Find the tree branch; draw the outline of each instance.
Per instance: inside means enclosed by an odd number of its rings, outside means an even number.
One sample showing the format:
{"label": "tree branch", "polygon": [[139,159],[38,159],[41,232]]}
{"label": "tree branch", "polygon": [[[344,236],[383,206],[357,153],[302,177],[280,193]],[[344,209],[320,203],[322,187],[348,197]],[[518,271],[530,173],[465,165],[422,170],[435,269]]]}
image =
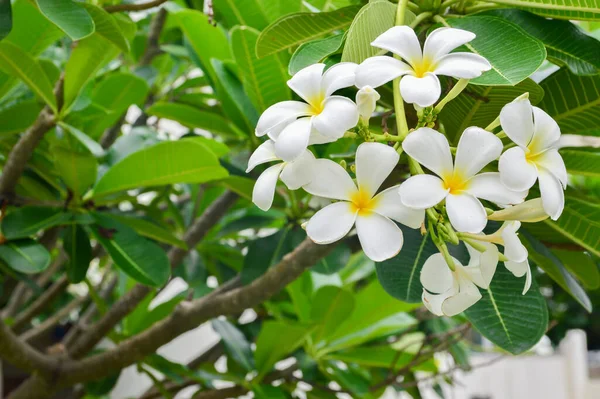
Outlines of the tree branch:
{"label": "tree branch", "polygon": [[18,331],[30,321],[34,317],[38,314],[52,301],[66,289],[69,284],[68,277],[64,275],[46,290],[23,312],[16,317],[12,327],[13,331]]}
{"label": "tree branch", "polygon": [[0,357],[16,367],[25,371],[39,373],[49,376],[57,369],[59,359],[42,354],[18,338],[13,333],[4,322],[0,320]]}
{"label": "tree branch", "polygon": [[146,3],[128,4],[122,4],[110,6],[107,6],[104,8],[106,12],[112,13],[128,11],[141,11],[157,7],[166,2],[168,0],[154,0]]}

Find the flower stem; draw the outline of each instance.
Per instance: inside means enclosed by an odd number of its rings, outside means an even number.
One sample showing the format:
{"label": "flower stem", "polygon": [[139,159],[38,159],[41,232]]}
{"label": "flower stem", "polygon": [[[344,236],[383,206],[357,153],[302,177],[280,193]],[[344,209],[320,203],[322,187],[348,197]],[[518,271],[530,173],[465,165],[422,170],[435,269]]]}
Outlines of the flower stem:
{"label": "flower stem", "polygon": [[421,13],[420,14],[416,16],[415,20],[410,24],[410,27],[414,29],[414,28],[427,19],[432,17],[433,13],[429,11]]}
{"label": "flower stem", "polygon": [[492,132],[496,127],[500,126],[500,118],[498,115],[498,117],[487,126],[486,126],[485,130]]}
{"label": "flower stem", "polygon": [[419,6],[418,5],[414,3],[409,1],[407,4],[407,8],[413,12],[417,13],[421,10]]}
{"label": "flower stem", "polygon": [[451,5],[461,2],[463,0],[447,0],[443,2],[442,2],[440,6],[440,10],[443,10],[447,8]]}
{"label": "flower stem", "polygon": [[476,12],[488,10],[493,9],[502,8],[503,6],[502,5],[494,4],[479,4],[481,5],[477,5],[470,7],[466,7],[464,11],[468,14],[476,13]]}
{"label": "flower stem", "polygon": [[451,27],[450,26],[444,18],[440,15],[436,15],[433,17],[434,21],[435,21],[442,24],[443,25],[447,27]]}
{"label": "flower stem", "polygon": [[[407,136],[409,131],[405,113],[404,104],[400,91],[400,78],[396,78],[393,82],[394,108],[399,139],[401,141]],[[398,4],[396,15],[396,25],[403,25],[405,17],[408,0],[400,0]]]}
{"label": "flower stem", "polygon": [[436,244],[440,252],[443,256],[449,268],[453,271],[455,271],[456,267],[454,261],[452,257],[449,253],[448,249],[445,243],[438,243],[440,244]]}
{"label": "flower stem", "polygon": [[388,133],[380,134],[378,134],[370,133],[370,136],[377,141],[391,141],[398,142],[402,139],[398,136],[392,135]]}
{"label": "flower stem", "polygon": [[470,79],[459,79],[458,81],[446,96],[438,103],[434,109],[434,113],[439,113],[447,103],[456,98],[466,87]]}

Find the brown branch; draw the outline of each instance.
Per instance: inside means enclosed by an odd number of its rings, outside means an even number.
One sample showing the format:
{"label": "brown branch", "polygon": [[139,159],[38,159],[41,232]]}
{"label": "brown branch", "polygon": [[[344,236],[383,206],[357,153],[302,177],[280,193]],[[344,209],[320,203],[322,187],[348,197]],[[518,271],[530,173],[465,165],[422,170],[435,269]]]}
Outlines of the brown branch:
{"label": "brown branch", "polygon": [[[113,305],[109,311],[91,328],[86,333],[82,334],[80,338],[69,351],[71,357],[77,358],[82,356],[92,349],[101,339],[113,329],[116,324],[137,307],[138,304],[151,292],[151,288],[138,284]],[[189,248],[195,247],[209,231],[221,218],[239,197],[235,193],[227,191],[213,202],[195,222],[184,236],[184,240]],[[174,248],[167,254],[172,268],[180,264],[188,251],[178,248]]]}
{"label": "brown branch", "polygon": [[165,8],[161,8],[156,14],[150,26],[146,49],[139,63],[140,67],[141,66],[149,65],[155,56],[161,53],[160,49],[159,42],[160,35],[165,24],[167,15],[167,11]]}
{"label": "brown branch", "polygon": [[69,284],[68,277],[64,275],[46,290],[23,312],[16,317],[12,327],[13,331],[18,331],[28,323],[34,317],[38,314],[66,289]]}
{"label": "brown branch", "polygon": [[87,299],[86,297],[78,297],[62,308],[56,313],[34,328],[23,333],[19,338],[24,341],[27,342],[35,341],[35,339],[51,330],[53,328],[64,318],[68,316],[70,312],[74,310],[84,304]]}
{"label": "brown branch", "polygon": [[154,0],[146,3],[128,4],[122,4],[110,6],[106,6],[104,10],[110,13],[122,12],[131,11],[141,11],[157,7],[166,2],[168,0]]}
{"label": "brown branch", "polygon": [[25,371],[39,373],[49,376],[57,369],[58,359],[42,354],[15,336],[13,332],[0,319],[0,357],[16,367]]}

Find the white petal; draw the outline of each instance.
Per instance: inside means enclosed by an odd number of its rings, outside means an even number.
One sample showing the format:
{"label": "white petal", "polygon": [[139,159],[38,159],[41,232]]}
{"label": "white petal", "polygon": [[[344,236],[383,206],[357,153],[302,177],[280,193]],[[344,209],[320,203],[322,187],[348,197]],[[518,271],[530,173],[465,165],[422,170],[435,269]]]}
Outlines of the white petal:
{"label": "white petal", "polygon": [[432,294],[423,289],[422,299],[425,306],[430,312],[438,316],[443,316],[442,307],[442,303],[450,296],[455,293],[451,290],[447,291],[441,294]]}
{"label": "white petal", "polygon": [[347,130],[353,128],[358,123],[359,117],[357,106],[353,101],[345,97],[339,96],[331,96],[325,100],[323,111],[318,115],[313,118],[313,127],[321,134],[328,137],[337,138],[342,137]]}
{"label": "white petal", "polygon": [[538,168],[539,178],[539,186],[544,210],[549,215],[551,219],[556,220],[560,217],[564,208],[564,195],[563,188],[559,180],[549,171],[543,168]]}
{"label": "white petal", "polygon": [[515,191],[522,191],[527,190],[533,186],[537,178],[537,168],[526,160],[524,151],[519,147],[513,147],[504,152],[500,157],[498,167],[502,183],[508,188]]}
{"label": "white petal", "polygon": [[332,137],[323,135],[313,128],[311,131],[309,141],[309,145],[330,143],[336,141],[340,138],[338,137]]}
{"label": "white petal", "polygon": [[325,64],[320,63],[311,65],[297,72],[287,83],[290,88],[297,94],[307,102],[311,104],[318,99],[322,100],[321,82]]}
{"label": "white petal", "polygon": [[355,84],[355,72],[358,65],[351,62],[341,62],[329,68],[323,75],[321,83],[321,92],[325,94],[325,97],[328,97],[336,91],[340,89],[352,86]]}
{"label": "white petal", "polygon": [[[463,292],[462,289],[459,293],[446,299],[442,304],[442,310],[444,315],[451,317],[459,314],[463,312],[467,309],[472,306],[482,298],[481,294],[478,290],[474,291]],[[474,283],[472,287],[475,287]]]}
{"label": "white petal", "polygon": [[500,173],[496,172],[487,172],[475,176],[468,181],[468,187],[465,191],[476,197],[493,202],[498,204],[509,205],[522,203],[527,195],[529,191],[515,191],[511,190],[504,185],[501,180]]}
{"label": "white petal", "polygon": [[316,159],[313,164],[313,169],[315,176],[310,183],[302,188],[309,193],[317,196],[332,199],[345,200],[350,201],[353,194],[357,192],[357,188],[349,175],[344,168],[332,160],[326,159]]}
{"label": "white petal", "polygon": [[356,97],[356,102],[360,117],[367,121],[370,119],[376,108],[376,104],[380,97],[379,93],[372,88],[372,87],[367,85],[363,87],[357,92]]}
{"label": "white petal", "polygon": [[442,75],[465,79],[472,79],[481,76],[482,73],[491,69],[491,65],[484,57],[471,53],[464,53],[453,53],[442,57],[438,62],[434,71],[433,72],[437,75]]}
{"label": "white petal", "polygon": [[456,48],[475,39],[476,35],[474,33],[464,30],[454,28],[442,27],[433,31],[426,39],[423,52],[425,57],[429,58],[431,60],[436,60],[449,53]]}
{"label": "white petal", "polygon": [[259,118],[256,128],[256,135],[260,137],[268,133],[273,134],[276,138],[282,129],[297,118],[303,116],[309,115],[311,109],[308,104],[297,101],[284,101],[275,104],[266,109]]}
{"label": "white petal", "polygon": [[261,210],[266,211],[271,207],[273,200],[277,181],[284,164],[280,163],[281,164],[274,165],[265,170],[259,177],[254,185],[252,199],[253,203],[257,205]]}
{"label": "white petal", "polygon": [[528,256],[528,252],[525,246],[521,242],[517,234],[517,230],[519,229],[521,225],[519,221],[515,221],[511,222],[506,222],[503,227],[501,231],[502,239],[504,243],[504,254],[510,261],[517,262],[522,262],[526,260]]}
{"label": "white petal", "polygon": [[531,141],[528,146],[532,153],[536,154],[554,146],[557,144],[561,134],[560,129],[556,121],[545,112],[539,108],[534,106],[533,108],[534,126],[534,133]]}
{"label": "white petal", "polygon": [[421,78],[411,75],[407,75],[402,78],[400,82],[400,91],[403,98],[407,103],[417,104],[421,107],[427,107],[432,105],[439,99],[441,92],[441,88],[439,80],[435,74],[428,72]]}
{"label": "white petal", "polygon": [[390,56],[377,56],[368,58],[360,64],[356,71],[356,86],[360,88],[367,86],[370,86],[376,88],[396,78],[404,75],[412,71],[412,68],[407,64]]}
{"label": "white petal", "polygon": [[363,215],[359,214],[356,219],[356,228],[360,243],[365,255],[374,261],[379,262],[393,257],[398,254],[402,247],[403,243],[403,234],[399,227],[392,221],[386,217],[374,212],[367,215]]}
{"label": "white petal", "polygon": [[356,212],[352,212],[349,202],[338,202],[327,206],[316,213],[309,221],[306,226],[307,235],[316,243],[321,244],[328,244],[337,241],[347,235],[354,224],[356,217]]}
{"label": "white petal", "polygon": [[452,175],[453,171],[452,157],[449,144],[447,138],[442,134],[430,128],[420,128],[409,134],[402,144],[404,151],[419,163],[440,176]]}
{"label": "white petal", "polygon": [[522,277],[524,274],[526,277],[525,285],[522,294],[525,295],[531,286],[532,279],[531,270],[527,258],[522,262],[516,262],[508,261],[504,263],[505,267],[516,277]]}
{"label": "white petal", "polygon": [[504,131],[509,138],[518,145],[524,148],[528,145],[532,138],[534,129],[533,122],[533,112],[532,107],[528,99],[518,99],[504,106],[500,113],[500,119],[501,125]]}
{"label": "white petal", "polygon": [[390,51],[398,55],[411,64],[420,63],[422,58],[422,53],[419,41],[413,29],[407,26],[394,26],[376,38],[370,45]]}
{"label": "white petal", "polygon": [[564,189],[566,188],[568,180],[567,171],[563,160],[557,150],[551,149],[536,157],[536,164],[550,171],[561,183]]}
{"label": "white petal", "polygon": [[503,147],[502,141],[492,133],[477,127],[468,127],[462,134],[458,143],[454,169],[456,173],[466,179],[471,178],[488,164],[500,157]]}
{"label": "white petal", "polygon": [[250,157],[248,163],[248,168],[246,169],[246,173],[250,172],[255,166],[272,161],[279,160],[275,153],[274,142],[270,140],[267,140],[259,146],[255,150]]}
{"label": "white petal", "polygon": [[396,150],[389,146],[379,143],[366,142],[358,146],[356,153],[356,176],[359,189],[368,193],[369,198],[373,197],[383,182],[390,174],[398,163],[399,156]]}
{"label": "white petal", "polygon": [[[437,253],[430,256],[425,262],[420,274],[420,281],[423,287],[428,291],[434,293],[443,293],[452,288],[454,280],[453,274],[441,253]],[[460,262],[453,258],[455,264],[460,264]]]}
{"label": "white petal", "polygon": [[470,255],[470,261],[468,266],[463,269],[465,271],[469,274],[473,282],[482,288],[487,289],[495,273],[499,257],[499,251],[495,244],[484,242],[480,242],[480,244],[485,246],[486,249],[483,253],[478,251],[465,242],[465,245]]}
{"label": "white petal", "polygon": [[301,155],[307,148],[310,136],[312,125],[311,118],[301,118],[288,125],[281,133],[274,145],[276,155],[285,161],[292,161]]}
{"label": "white petal", "polygon": [[401,184],[398,191],[402,202],[405,206],[416,209],[426,209],[435,206],[447,196],[449,190],[445,188],[442,180],[436,176],[423,174],[425,175],[416,175],[411,177]]}
{"label": "white petal", "polygon": [[485,227],[487,222],[487,215],[485,209],[478,199],[471,195],[465,194],[453,195],[451,194],[446,197],[446,209],[452,226],[459,232],[478,233],[482,231]]}
{"label": "white petal", "polygon": [[375,206],[374,211],[380,214],[398,222],[406,226],[416,229],[420,227],[424,220],[425,212],[423,209],[415,209],[407,207],[401,202],[399,192],[398,194],[399,185],[388,188],[374,197],[373,201],[376,205]]}
{"label": "white petal", "polygon": [[315,176],[313,168],[315,159],[314,155],[309,151],[307,150],[292,162],[286,163],[279,177],[290,190],[296,190],[309,183]]}

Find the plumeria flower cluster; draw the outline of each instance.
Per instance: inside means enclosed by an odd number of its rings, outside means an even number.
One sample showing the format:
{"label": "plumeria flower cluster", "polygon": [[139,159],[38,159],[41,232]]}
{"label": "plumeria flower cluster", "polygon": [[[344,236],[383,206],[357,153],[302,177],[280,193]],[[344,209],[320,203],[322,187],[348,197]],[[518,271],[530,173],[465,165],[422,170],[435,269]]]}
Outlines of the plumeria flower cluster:
{"label": "plumeria flower cluster", "polygon": [[[257,179],[253,193],[253,202],[264,211],[271,208],[279,179],[291,190],[303,190],[325,204],[298,216],[307,220],[304,224],[308,237],[318,244],[332,243],[355,233],[365,254],[374,261],[381,262],[396,256],[403,247],[402,226],[429,234],[439,251],[425,261],[420,276],[425,306],[434,314],[452,316],[463,312],[482,298],[481,289],[489,289],[499,262],[517,278],[524,278],[523,296],[530,290],[532,279],[527,250],[517,235],[522,222],[536,222],[549,217],[556,220],[562,212],[567,178],[565,166],[557,150],[560,131],[555,121],[523,96],[504,106],[495,122],[485,129],[474,126],[464,129],[455,148],[435,123],[438,111],[466,86],[466,80],[478,77],[491,68],[488,60],[476,54],[452,51],[476,38],[472,32],[451,28],[438,28],[428,35],[422,48],[415,31],[406,26],[397,26],[381,34],[371,45],[395,54],[371,57],[359,64],[343,62],[326,69],[325,64],[315,64],[302,69],[288,81],[288,86],[304,101],[284,101],[271,106],[260,116],[255,135],[268,137],[249,158],[247,173],[260,164],[274,162]],[[414,105],[420,120],[415,130],[381,135],[370,132],[369,120],[375,114],[380,96],[376,88],[398,78],[401,100]],[[311,149],[312,145],[331,143],[343,137],[362,139],[355,152],[354,162],[349,169],[345,160],[339,163],[327,158],[317,158]],[[458,92],[441,100],[439,74],[461,80]],[[462,241],[471,258],[465,266],[449,253],[446,243],[458,244]],[[338,94],[339,89],[356,89],[355,101]],[[489,220],[504,223],[492,233],[484,233]],[[398,167],[402,153],[410,167],[410,177]],[[526,200],[537,180],[541,197]],[[434,119],[422,122],[423,114]],[[498,125],[503,129],[498,133],[492,132]]]}

